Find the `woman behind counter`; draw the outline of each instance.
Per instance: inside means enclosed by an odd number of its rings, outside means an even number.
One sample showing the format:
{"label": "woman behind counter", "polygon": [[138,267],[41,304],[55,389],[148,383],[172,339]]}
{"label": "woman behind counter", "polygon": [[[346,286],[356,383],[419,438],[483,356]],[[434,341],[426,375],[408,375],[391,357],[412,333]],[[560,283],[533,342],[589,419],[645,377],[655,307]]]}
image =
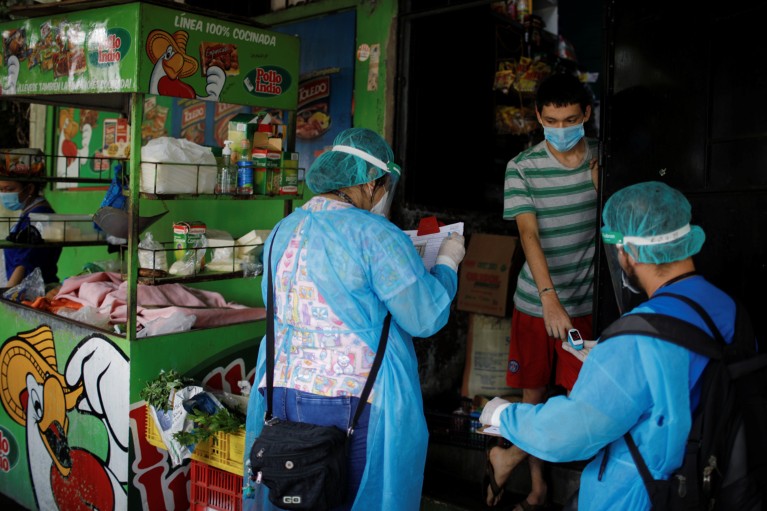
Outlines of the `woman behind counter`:
{"label": "woman behind counter", "polygon": [[[446,325],[457,286],[457,268],[465,253],[463,236],[452,236],[442,243],[434,269],[427,271],[410,238],[386,218],[400,171],[393,161],[393,153],[386,141],[370,129],[352,128],[337,135],[332,149],[318,157],[307,172],[306,183],[316,195],[277,225],[265,244],[264,262],[271,261],[274,276],[275,326],[274,417],[346,429],[371,367],[387,311],[393,314],[388,342],[370,399],[351,438],[348,460],[347,502],[338,510],[419,510],[427,446],[427,434],[413,337],[429,337]],[[246,456],[262,428],[265,408],[265,339],[260,346],[255,379],[258,391],[252,391],[247,415]],[[255,499],[244,499],[244,509],[271,509],[262,484],[251,483],[256,491]],[[262,279],[262,294],[266,297],[267,278]],[[273,253],[267,251],[274,236]]]}
{"label": "woman behind counter", "polygon": [[[6,286],[10,288],[18,284],[38,266],[41,270],[43,279],[46,284],[58,282],[57,265],[62,249],[58,248],[41,248],[25,247],[21,248],[4,248],[5,270],[8,281]],[[41,183],[14,181],[0,181],[0,199],[5,208],[12,211],[21,211],[20,217],[10,232],[12,238],[30,227],[29,213],[55,213],[50,205],[40,194]]]}

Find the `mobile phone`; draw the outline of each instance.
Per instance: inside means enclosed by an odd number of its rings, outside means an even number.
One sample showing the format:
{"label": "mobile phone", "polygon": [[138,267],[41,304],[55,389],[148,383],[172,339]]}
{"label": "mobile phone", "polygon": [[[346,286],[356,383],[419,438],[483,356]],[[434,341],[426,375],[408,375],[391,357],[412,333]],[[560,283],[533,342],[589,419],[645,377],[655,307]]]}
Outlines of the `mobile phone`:
{"label": "mobile phone", "polygon": [[579,350],[583,349],[584,344],[583,339],[581,335],[577,329],[570,329],[568,332],[568,342],[574,349]]}

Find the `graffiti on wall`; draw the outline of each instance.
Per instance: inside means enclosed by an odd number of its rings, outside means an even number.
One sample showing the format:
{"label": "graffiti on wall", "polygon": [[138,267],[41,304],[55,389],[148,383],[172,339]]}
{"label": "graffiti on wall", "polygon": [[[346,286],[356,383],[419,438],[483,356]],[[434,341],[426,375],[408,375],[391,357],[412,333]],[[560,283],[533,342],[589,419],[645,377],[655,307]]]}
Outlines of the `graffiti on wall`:
{"label": "graffiti on wall", "polygon": [[[3,408],[10,418],[25,428],[26,457],[35,500],[39,509],[82,509],[121,510],[127,508],[128,448],[128,394],[118,390],[128,384],[129,361],[117,346],[108,339],[95,333],[81,340],[69,356],[62,372],[58,367],[53,333],[49,326],[44,325],[8,338],[0,350],[0,396]],[[69,445],[71,413],[91,415],[103,424],[108,440],[107,455],[97,455],[84,446]],[[14,458],[23,458],[19,452]]]}

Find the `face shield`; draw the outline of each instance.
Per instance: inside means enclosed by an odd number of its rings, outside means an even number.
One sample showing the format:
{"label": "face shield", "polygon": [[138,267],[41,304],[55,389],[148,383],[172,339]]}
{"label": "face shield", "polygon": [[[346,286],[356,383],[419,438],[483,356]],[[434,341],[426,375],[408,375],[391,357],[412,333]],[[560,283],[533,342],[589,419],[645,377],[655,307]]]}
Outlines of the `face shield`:
{"label": "face shield", "polygon": [[[618,307],[621,315],[648,298],[646,294],[620,264],[620,250],[624,250],[638,262],[647,262],[654,265],[655,261],[644,261],[644,256],[640,256],[638,247],[651,247],[669,244],[687,236],[692,231],[692,227],[688,224],[678,229],[668,233],[645,237],[637,236],[626,236],[620,232],[603,228],[601,235],[609,272]],[[657,251],[663,251],[662,247],[658,247]]]}
{"label": "face shield", "polygon": [[366,152],[354,147],[342,145],[336,145],[330,150],[351,154],[360,158],[384,172],[385,179],[379,181],[384,188],[383,196],[371,207],[371,212],[388,218],[396,188],[401,174],[401,170],[399,166],[393,162],[384,162],[380,159]]}
{"label": "face shield", "polygon": [[620,255],[618,250],[619,244],[614,243],[610,240],[606,240],[603,232],[603,247],[611,282],[619,313],[622,315],[626,312],[646,299],[646,294],[642,291],[630,285],[628,276],[621,266],[619,260]]}

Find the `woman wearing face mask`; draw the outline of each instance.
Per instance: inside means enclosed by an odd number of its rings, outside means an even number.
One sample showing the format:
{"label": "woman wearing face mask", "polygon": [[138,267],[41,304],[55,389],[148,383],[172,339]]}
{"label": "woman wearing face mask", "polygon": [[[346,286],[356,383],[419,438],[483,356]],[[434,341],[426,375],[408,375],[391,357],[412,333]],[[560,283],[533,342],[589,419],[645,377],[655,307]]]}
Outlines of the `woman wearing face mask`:
{"label": "woman wearing face mask", "polygon": [[[428,272],[408,236],[385,218],[400,172],[388,143],[374,131],[353,127],[337,135],[332,148],[317,158],[306,174],[306,184],[316,195],[277,225],[265,243],[264,262],[272,261],[275,313],[275,357],[273,409],[276,418],[347,429],[374,359],[385,318],[390,311],[392,318],[383,360],[372,391],[348,447],[346,502],[336,510],[419,510],[427,445],[427,434],[415,353],[411,337],[429,337],[446,325],[457,286],[457,268],[465,253],[463,236],[451,236],[442,243],[435,266]],[[260,346],[255,379],[258,391],[252,391],[247,416],[246,456],[264,424],[265,339]],[[264,485],[253,482],[254,498],[247,492],[242,509],[271,509]],[[262,293],[266,302],[268,278],[262,279]]]}
{"label": "woman wearing face mask", "polygon": [[[46,248],[21,247],[4,249],[5,269],[8,287],[12,287],[18,284],[38,266],[41,270],[43,279],[46,284],[58,282],[57,265],[62,248]],[[14,181],[0,181],[0,199],[5,208],[12,211],[20,211],[19,219],[12,228],[10,238],[14,238],[30,228],[29,213],[55,213],[50,204],[39,194],[41,183]],[[16,240],[20,243],[24,241],[23,236]]]}

